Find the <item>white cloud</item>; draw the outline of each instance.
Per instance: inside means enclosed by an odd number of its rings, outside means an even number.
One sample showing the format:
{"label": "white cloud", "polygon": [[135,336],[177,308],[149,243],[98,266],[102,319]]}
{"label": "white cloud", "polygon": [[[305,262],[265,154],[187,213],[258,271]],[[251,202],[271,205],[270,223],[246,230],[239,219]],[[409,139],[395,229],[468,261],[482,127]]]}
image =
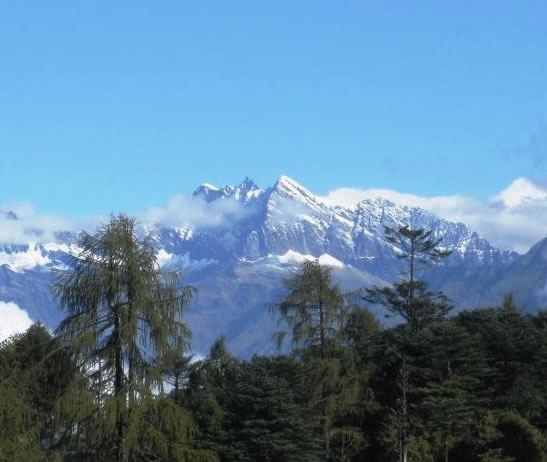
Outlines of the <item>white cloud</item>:
{"label": "white cloud", "polygon": [[[76,234],[84,230],[92,232],[99,224],[108,222],[109,216],[90,216],[79,218],[40,212],[35,209],[32,204],[25,202],[0,205],[0,243],[19,244],[35,243],[39,244],[57,241],[56,233],[63,232],[71,232]],[[167,205],[151,207],[137,215],[138,220],[146,225],[160,224],[171,227],[177,227],[198,228],[202,226],[216,226],[231,220],[237,220],[243,216],[244,210],[241,203],[233,199],[223,199],[209,203],[200,199],[191,199],[181,195],[177,195],[168,200]]]}
{"label": "white cloud", "polygon": [[342,188],[330,192],[325,198],[330,204],[353,208],[360,200],[382,197],[400,205],[423,208],[441,217],[454,222],[462,222],[488,240],[495,246],[507,250],[513,250],[524,253],[534,244],[547,236],[547,183],[543,180],[532,180],[520,178],[485,203],[463,196],[442,196],[424,197],[383,189],[369,189],[365,190]]}
{"label": "white cloud", "polygon": [[290,224],[296,223],[311,213],[310,209],[302,202],[291,197],[277,197],[275,200],[275,206],[269,210],[269,218],[276,222],[282,222]]}
{"label": "white cloud", "polygon": [[158,206],[150,208],[139,214],[139,220],[145,223],[152,224],[160,224],[171,227],[186,227],[193,228],[205,226],[216,226],[226,222],[228,220],[236,220],[242,217],[244,213],[243,205],[235,200],[230,198],[217,200],[209,203],[201,199],[191,199],[181,195],[176,195],[170,199],[165,206]]}
{"label": "white cloud", "polygon": [[18,305],[12,302],[4,302],[0,301],[0,342],[3,341],[11,336],[19,333],[23,333],[32,325],[32,321],[25,310],[18,307]]}
{"label": "white cloud", "polygon": [[57,241],[56,233],[61,231],[78,233],[83,229],[89,229],[102,221],[102,217],[89,216],[82,218],[76,218],[65,216],[58,214],[46,213],[38,211],[29,202],[20,202],[0,205],[0,243],[21,244],[27,244],[31,242],[40,244]]}
{"label": "white cloud", "polygon": [[[109,218],[105,216],[90,216],[79,218],[40,212],[27,202],[0,205],[0,244],[6,243],[13,244],[40,244],[58,241],[57,232],[71,232],[77,234],[83,230],[92,231],[102,223],[108,222]],[[191,199],[181,195],[177,195],[168,200],[167,205],[152,207],[142,212],[137,215],[138,220],[146,225],[160,224],[166,226],[178,228],[185,227],[192,229],[204,226],[217,226],[230,220],[238,220],[244,215],[244,209],[241,203],[231,198],[218,200],[210,203],[200,199]]]}
{"label": "white cloud", "polygon": [[195,260],[191,259],[188,252],[182,255],[178,255],[169,253],[164,249],[159,249],[157,256],[157,260],[160,267],[166,269],[176,268],[185,270],[184,269],[192,267],[193,269],[200,268],[213,264],[218,263],[218,261],[213,259],[205,259]]}
{"label": "white cloud", "polygon": [[366,199],[373,200],[379,197],[386,199],[394,203],[407,206],[423,208],[429,210],[433,208],[459,208],[468,206],[469,199],[462,196],[445,196],[423,197],[415,195],[402,193],[392,190],[377,188],[362,190],[354,188],[340,188],[331,192],[324,198],[326,203],[347,208],[353,208],[361,201]]}

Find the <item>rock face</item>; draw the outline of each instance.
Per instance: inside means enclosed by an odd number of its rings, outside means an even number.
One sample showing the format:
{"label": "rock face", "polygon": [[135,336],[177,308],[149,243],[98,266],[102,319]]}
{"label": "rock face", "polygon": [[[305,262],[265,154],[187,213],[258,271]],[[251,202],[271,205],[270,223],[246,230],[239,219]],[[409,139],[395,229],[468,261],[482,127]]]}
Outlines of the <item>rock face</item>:
{"label": "rock face", "polygon": [[[207,226],[168,226],[146,222],[146,228],[156,236],[159,262],[166,268],[182,268],[185,282],[195,285],[199,291],[186,318],[194,332],[194,349],[203,354],[219,334],[225,333],[234,352],[244,355],[272,350],[270,336],[276,329],[275,319],[268,312],[268,303],[280,300],[284,294],[282,281],[304,258],[320,258],[321,262],[333,266],[335,276],[343,288],[350,289],[377,284],[387,284],[399,278],[403,267],[396,257],[397,251],[384,237],[384,226],[432,229],[434,237],[441,238],[443,247],[453,250],[453,254],[438,266],[422,274],[435,289],[445,290],[459,308],[499,302],[505,291],[500,278],[508,278],[516,285],[526,286],[522,293],[532,290],[537,296],[525,298],[528,309],[538,309],[545,300],[545,259],[499,250],[461,223],[450,223],[422,209],[393,203],[380,197],[363,201],[351,207],[342,207],[314,194],[287,176],[281,176],[274,186],[263,190],[247,177],[239,186],[218,187],[208,184],[199,185],[192,198],[210,214],[223,209],[222,219]],[[32,317],[54,327],[61,317],[48,288],[53,269],[64,267],[68,253],[73,252],[70,235],[60,233],[58,242],[38,245],[18,246],[0,243],[0,300],[15,302]],[[541,275],[530,283],[529,279],[510,278],[511,274],[527,274],[520,264]],[[518,302],[520,292],[514,287]]]}

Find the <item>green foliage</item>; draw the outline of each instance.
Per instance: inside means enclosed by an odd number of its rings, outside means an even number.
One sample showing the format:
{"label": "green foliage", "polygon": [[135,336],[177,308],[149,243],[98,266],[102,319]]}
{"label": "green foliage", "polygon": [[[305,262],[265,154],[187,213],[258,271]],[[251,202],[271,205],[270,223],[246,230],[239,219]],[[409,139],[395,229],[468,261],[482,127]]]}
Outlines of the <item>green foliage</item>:
{"label": "green foliage", "polygon": [[426,281],[401,281],[393,284],[393,287],[376,287],[367,289],[367,295],[363,298],[367,301],[374,304],[378,303],[384,306],[388,311],[394,315],[400,315],[406,322],[409,328],[412,332],[416,332],[437,321],[444,319],[453,308],[448,298],[443,293],[439,292],[435,293],[428,290]]}
{"label": "green foliage", "polygon": [[239,362],[226,349],[223,336],[215,342],[208,357],[192,365],[187,388],[177,395],[179,402],[191,411],[203,435],[203,446],[218,453],[221,461],[319,461],[320,446],[313,423],[307,417],[307,400],[306,391],[300,382],[303,365],[295,359],[283,356],[272,358],[255,357],[249,362]]}
{"label": "green foliage", "polygon": [[239,363],[226,349],[224,336],[217,339],[212,347],[209,355],[206,359],[195,362],[190,367],[187,384],[185,388],[175,396],[177,402],[190,411],[203,437],[202,447],[217,453],[222,461],[236,460],[240,455],[238,449],[234,447],[233,429],[230,423],[229,399],[236,380]]}
{"label": "green foliage", "polygon": [[[83,234],[80,244],[83,252],[74,260],[72,269],[61,274],[56,287],[67,316],[54,339],[42,325],[34,325],[25,333],[0,343],[0,462],[150,461],[249,462],[391,461],[544,462],[547,449],[544,432],[547,419],[547,315],[543,312],[533,316],[522,312],[509,294],[500,307],[462,312],[444,320],[438,302],[414,276],[391,289],[407,288],[388,303],[394,308],[409,309],[408,296],[420,307],[416,317],[408,315],[407,324],[385,329],[366,307],[347,306],[337,286],[332,283],[330,269],[308,261],[286,282],[289,292],[285,300],[271,307],[283,318],[293,339],[294,356],[257,357],[245,362],[229,353],[223,336],[216,341],[206,359],[192,362],[185,352],[190,333],[179,320],[192,292],[176,287],[177,273],[162,274],[157,267],[151,242],[135,237],[133,220],[120,215],[92,236]],[[399,242],[408,265],[427,264],[444,256],[428,233],[405,230],[387,232],[389,239],[416,240],[415,255]],[[174,387],[168,396],[162,392],[163,379]],[[435,308],[427,314],[430,300]]]}
{"label": "green foliage", "polygon": [[287,357],[281,357],[273,359],[255,357],[250,363],[242,363],[234,389],[234,398],[231,402],[232,408],[231,422],[234,427],[236,440],[250,461],[260,460],[274,462],[282,462],[315,461],[319,460],[320,446],[311,421],[306,419],[305,408],[299,405],[297,392],[286,379],[281,376],[281,369],[284,368],[283,375],[292,370],[296,377],[301,374],[299,364]]}
{"label": "green foliage", "polygon": [[477,451],[479,461],[500,462],[529,462],[543,462],[545,458],[545,438],[540,431],[524,418],[515,412],[509,411],[504,411],[496,415],[490,411],[482,418],[477,440],[478,446]]}
{"label": "green foliage", "polygon": [[[170,357],[182,359],[180,388],[169,396],[144,391],[125,410],[127,460],[138,461],[263,461],[316,462],[326,459],[324,431],[328,431],[328,458],[333,461],[398,461],[405,443],[407,461],[544,462],[546,450],[544,434],[546,387],[547,340],[545,314],[525,315],[508,296],[501,307],[462,312],[454,317],[425,327],[412,335],[403,326],[384,330],[366,309],[352,307],[334,342],[330,344],[326,361],[321,358],[320,349],[300,347],[298,356],[256,357],[249,361],[240,361],[227,351],[224,338],[219,338],[206,359],[188,364],[183,354]],[[116,441],[118,402],[105,390],[107,375],[100,376],[91,371],[81,374],[68,353],[41,325],[34,325],[25,333],[0,344],[0,461],[78,461],[117,460],[117,447],[109,442]]]}
{"label": "green foliage", "polygon": [[182,350],[171,349],[166,351],[160,361],[156,361],[157,368],[159,368],[166,383],[173,388],[173,393],[176,394],[181,388],[183,386],[189,372],[189,366],[193,356],[185,355]]}
{"label": "green foliage", "polygon": [[500,447],[504,454],[516,461],[539,462],[544,461],[545,448],[545,443],[544,438],[540,431],[519,414],[510,411],[506,411],[499,416],[498,420],[497,429],[499,432],[499,437],[495,440],[493,444]]}
{"label": "green foliage", "polygon": [[[345,307],[344,299],[337,285],[333,284],[331,274],[331,268],[319,264],[318,260],[313,261],[304,261],[297,272],[283,282],[290,292],[282,302],[270,306],[271,310],[278,313],[282,319],[290,329],[294,349],[314,350],[321,358],[326,359],[336,347],[339,340],[340,328],[344,323]],[[278,334],[278,346],[280,346],[287,332],[281,330]]]}
{"label": "green foliage", "polygon": [[[144,417],[170,409],[163,406],[157,407],[158,399],[152,394],[154,390],[162,391],[163,379],[157,364],[170,362],[168,355],[186,348],[190,340],[190,330],[180,321],[194,291],[190,287],[178,288],[179,273],[173,272],[166,273],[159,270],[152,239],[138,239],[135,220],[124,215],[120,215],[98,229],[94,235],[82,233],[78,243],[80,254],[72,258],[70,270],[60,272],[54,286],[62,309],[67,315],[58,328],[58,334],[87,380],[75,383],[85,388],[84,399],[78,398],[78,390],[75,386],[62,405],[63,412],[81,417],[88,413],[82,424],[73,426],[79,431],[85,428],[85,438],[73,434],[73,439],[79,443],[84,440],[88,448],[78,448],[82,451],[123,462],[127,460],[149,460],[148,450],[161,454],[165,460],[187,460],[189,448],[183,450],[173,435],[191,433],[192,421],[168,412],[172,419],[150,420]],[[178,431],[172,432],[163,427],[167,422]]]}
{"label": "green foliage", "polygon": [[39,425],[37,421],[40,417],[21,397],[21,390],[12,385],[7,380],[0,383],[0,462],[19,461],[38,461],[43,458],[44,453],[40,445],[39,437]]}
{"label": "green foliage", "polygon": [[57,400],[66,390],[70,381],[76,375],[76,369],[66,354],[58,348],[58,343],[41,324],[33,324],[25,333],[12,338],[0,344],[0,460],[56,460],[56,452],[65,443],[63,422],[55,418]]}
{"label": "green foliage", "polygon": [[[324,448],[324,458],[329,461],[338,451],[338,447],[332,447],[333,443],[341,447],[341,456],[345,458],[346,446],[353,447],[363,439],[360,429],[356,424],[362,411],[359,401],[362,382],[360,373],[353,368],[355,362],[352,354],[348,354],[343,347],[344,341],[356,341],[344,333],[348,308],[338,286],[332,282],[331,268],[321,265],[316,261],[304,261],[296,273],[284,282],[290,292],[281,303],[270,306],[279,313],[281,318],[290,328],[295,352],[299,354],[305,363],[304,373],[302,379],[310,394],[309,404],[311,420],[315,422],[322,436]],[[278,338],[282,341],[285,332],[281,332]],[[358,316],[356,312],[353,319],[355,323]]]}

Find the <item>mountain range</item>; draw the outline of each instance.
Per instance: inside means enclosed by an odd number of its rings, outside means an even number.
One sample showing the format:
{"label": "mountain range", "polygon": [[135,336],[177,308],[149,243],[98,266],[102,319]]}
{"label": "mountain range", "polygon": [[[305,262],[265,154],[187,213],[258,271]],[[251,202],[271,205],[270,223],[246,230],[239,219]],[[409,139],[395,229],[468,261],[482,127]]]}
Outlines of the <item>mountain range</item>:
{"label": "mountain range", "polygon": [[[287,176],[281,176],[273,186],[262,189],[247,177],[239,186],[218,187],[203,183],[193,193],[192,200],[204,214],[192,224],[175,219],[158,222],[142,219],[141,233],[152,235],[156,241],[159,263],[164,269],[182,269],[183,283],[195,285],[198,291],[185,318],[194,332],[193,350],[199,354],[204,354],[218,335],[225,334],[231,350],[242,356],[273,351],[272,333],[278,328],[275,317],[268,310],[268,303],[280,301],[286,293],[282,282],[303,260],[318,258],[321,263],[332,266],[334,278],[345,291],[373,285],[387,285],[401,277],[404,268],[397,256],[398,249],[385,239],[383,226],[431,229],[434,237],[442,240],[442,247],[453,251],[449,257],[434,267],[423,269],[419,276],[427,280],[433,289],[442,290],[453,300],[456,310],[500,304],[505,293],[512,292],[522,309],[532,312],[547,306],[547,237],[539,242],[524,255],[496,248],[464,224],[447,221],[424,209],[380,196],[342,205],[337,201],[313,193]],[[62,317],[49,287],[57,269],[66,268],[69,254],[77,252],[76,235],[60,229],[50,242],[19,244],[0,242],[0,301],[15,303],[35,320],[40,320],[53,329]],[[384,313],[380,307],[372,307],[380,318]],[[11,220],[19,219],[13,212],[7,211]]]}

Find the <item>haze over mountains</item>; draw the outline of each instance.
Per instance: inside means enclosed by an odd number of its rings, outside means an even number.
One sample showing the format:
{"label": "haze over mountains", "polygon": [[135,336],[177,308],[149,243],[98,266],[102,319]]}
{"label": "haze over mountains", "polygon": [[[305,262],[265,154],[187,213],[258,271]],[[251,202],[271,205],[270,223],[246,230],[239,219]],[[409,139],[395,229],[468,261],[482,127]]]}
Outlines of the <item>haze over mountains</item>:
{"label": "haze over mountains", "polygon": [[[153,233],[157,243],[159,261],[162,267],[182,269],[184,282],[197,286],[198,293],[186,317],[194,333],[194,351],[204,353],[219,334],[224,333],[232,350],[241,355],[272,351],[271,334],[278,328],[267,307],[268,303],[280,300],[284,294],[282,282],[305,258],[319,258],[320,262],[334,267],[334,277],[345,290],[374,285],[385,285],[399,278],[403,267],[396,257],[397,251],[384,237],[383,226],[433,229],[434,237],[443,238],[443,246],[454,251],[443,263],[422,273],[434,289],[442,289],[450,296],[458,309],[499,303],[505,293],[512,291],[524,310],[535,311],[547,305],[547,229],[544,225],[545,217],[540,214],[530,227],[532,235],[544,238],[523,255],[513,251],[497,248],[468,226],[445,218],[461,215],[477,220],[495,219],[522,218],[521,213],[541,208],[547,200],[547,187],[521,178],[484,206],[459,197],[426,199],[382,190],[337,190],[326,196],[317,196],[289,177],[283,176],[272,186],[263,190],[248,177],[238,186],[217,187],[209,184],[200,185],[190,198],[176,197],[164,208],[149,209],[139,216],[143,234]],[[76,252],[74,229],[61,229],[45,234],[36,229],[27,234],[27,243],[0,236],[0,301],[14,303],[32,318],[54,328],[62,316],[56,309],[49,287],[55,268],[64,269],[68,254]],[[5,210],[3,220],[16,224],[21,220],[15,210]],[[519,249],[523,238],[514,241]]]}

